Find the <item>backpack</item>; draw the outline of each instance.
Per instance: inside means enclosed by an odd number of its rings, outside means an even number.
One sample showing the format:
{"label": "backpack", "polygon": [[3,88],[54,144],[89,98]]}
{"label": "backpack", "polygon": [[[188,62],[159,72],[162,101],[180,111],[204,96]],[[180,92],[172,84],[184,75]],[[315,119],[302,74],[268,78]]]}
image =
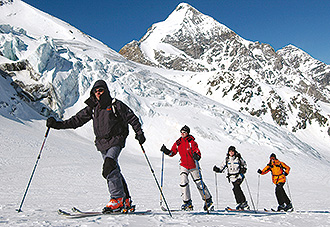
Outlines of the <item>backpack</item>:
{"label": "backpack", "polygon": [[276,159],[275,161],[274,159],[274,165],[271,160],[268,165],[270,168],[273,176],[279,176],[283,174],[284,170],[282,165],[280,161]]}
{"label": "backpack", "polygon": [[[227,171],[227,176],[229,183],[230,181],[230,176],[234,176],[236,177],[240,174],[242,174],[242,178],[244,179],[244,175],[246,172],[247,168],[245,168],[242,162],[240,153],[238,153],[235,155],[238,159],[239,165],[239,172],[235,174],[231,174],[228,172]],[[227,155],[226,159],[226,163],[225,167],[229,168],[228,167],[229,155],[228,157]]]}

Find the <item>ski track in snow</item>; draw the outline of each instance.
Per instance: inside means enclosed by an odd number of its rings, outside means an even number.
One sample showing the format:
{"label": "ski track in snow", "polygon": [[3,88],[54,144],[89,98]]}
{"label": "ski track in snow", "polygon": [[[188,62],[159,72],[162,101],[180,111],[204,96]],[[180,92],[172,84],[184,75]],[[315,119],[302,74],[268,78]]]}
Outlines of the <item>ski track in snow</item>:
{"label": "ski track in snow", "polygon": [[[169,148],[180,135],[179,130],[185,124],[189,125],[202,153],[201,165],[203,177],[213,196],[214,205],[219,209],[235,205],[232,189],[224,174],[213,175],[212,167],[221,163],[225,157],[228,146],[235,145],[248,164],[248,171],[242,187],[252,209],[251,196],[258,209],[276,207],[276,200],[270,174],[260,177],[259,199],[257,202],[258,182],[257,168],[262,168],[268,163],[269,154],[275,152],[278,157],[292,168],[285,188],[292,200],[296,210],[329,210],[330,172],[328,145],[329,138],[322,135],[317,127],[293,134],[274,126],[245,115],[197,93],[200,89],[185,79],[192,76],[187,73],[152,68],[127,61],[121,56],[98,41],[83,34],[66,23],[33,9],[20,1],[15,1],[13,10],[7,7],[9,18],[0,13],[0,19],[9,23],[5,30],[10,30],[11,34],[3,34],[3,41],[12,40],[11,36],[23,39],[16,48],[23,49],[28,45],[26,51],[16,52],[20,59],[28,59],[36,71],[40,67],[40,80],[34,82],[26,77],[29,71],[17,72],[14,78],[0,76],[0,226],[282,226],[330,226],[330,215],[318,213],[293,213],[273,215],[255,215],[222,213],[206,215],[202,210],[203,204],[195,186],[190,180],[191,191],[195,212],[173,212],[173,219],[159,208],[160,196],[156,184],[132,130],[119,160],[123,174],[126,178],[133,200],[139,210],[151,209],[154,213],[143,216],[127,216],[123,215],[90,217],[81,219],[68,219],[56,213],[59,208],[69,211],[73,205],[85,211],[100,211],[109,199],[106,183],[101,174],[102,158],[94,147],[92,127],[90,123],[77,130],[51,130],[48,137],[34,176],[22,208],[22,214],[17,212],[40,149],[46,129],[45,120],[33,110],[33,106],[39,108],[38,103],[27,104],[21,100],[10,84],[15,77],[27,83],[47,85],[49,81],[57,88],[59,111],[63,111],[65,119],[84,107],[83,101],[88,97],[90,87],[94,81],[101,78],[106,80],[113,96],[125,102],[140,117],[147,140],[144,146],[158,180],[160,180],[161,158],[160,148],[163,143]],[[164,188],[166,199],[171,209],[179,209],[181,204],[179,181],[179,156],[173,158],[165,157]],[[41,24],[39,19],[52,20],[53,28],[48,30],[49,21]],[[215,178],[218,182],[219,199],[217,203],[216,197]],[[12,62],[0,56],[0,62]],[[187,87],[195,87],[195,93]],[[249,195],[247,184],[252,191]],[[32,18],[32,13],[38,16]]]}
{"label": "ski track in snow", "polygon": [[[274,215],[254,215],[225,213],[208,215],[201,211],[203,204],[194,185],[191,185],[192,197],[195,208],[195,212],[173,212],[173,219],[167,213],[160,210],[159,203],[159,191],[137,143],[131,134],[120,158],[121,167],[138,210],[152,209],[153,214],[142,216],[127,216],[123,215],[90,217],[81,219],[68,219],[56,213],[59,208],[69,211],[73,205],[83,210],[100,211],[108,200],[108,195],[105,182],[101,175],[102,159],[91,141],[77,135],[71,130],[62,131],[50,130],[46,143],[25,201],[22,208],[23,212],[17,213],[18,208],[41,146],[45,131],[44,121],[27,122],[23,124],[9,120],[1,116],[0,120],[2,127],[0,135],[1,147],[0,176],[1,190],[0,222],[1,226],[168,226],[305,226],[330,226],[330,214],[301,213],[293,213]],[[294,167],[290,181],[290,187],[293,203],[297,210],[327,210],[330,200],[328,194],[330,189],[328,180],[316,179],[317,174],[312,165],[306,167],[312,170],[314,177],[304,176],[304,173],[296,173]],[[178,157],[170,158],[166,157],[165,162],[164,183],[163,190],[168,203],[171,209],[177,209],[181,206],[178,170]],[[259,210],[275,206],[274,187],[271,182],[270,176],[261,177],[260,187]],[[215,160],[212,156],[204,155],[201,164],[203,171],[203,178],[213,194],[214,205],[217,206],[215,188],[215,177],[212,168],[213,164],[219,163],[222,157]],[[219,196],[218,209],[235,205],[230,185],[222,174],[217,175]],[[254,170],[257,166],[250,162],[251,171],[247,175],[248,183],[251,189],[253,198],[256,206],[257,177]],[[161,154],[150,152],[149,157],[158,179],[160,175]],[[148,141],[148,136],[145,146],[147,156],[153,141]],[[245,183],[243,189],[251,206],[251,202]]]}

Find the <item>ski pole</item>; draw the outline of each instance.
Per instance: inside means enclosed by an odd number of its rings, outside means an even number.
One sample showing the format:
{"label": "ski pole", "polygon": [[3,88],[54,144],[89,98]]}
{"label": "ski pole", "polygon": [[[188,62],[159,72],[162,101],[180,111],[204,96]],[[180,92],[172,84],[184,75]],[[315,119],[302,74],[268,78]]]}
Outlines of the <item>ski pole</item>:
{"label": "ski pole", "polygon": [[[164,165],[164,154],[162,151],[162,160],[161,175],[161,189],[163,189],[163,179]],[[160,194],[160,206],[162,206],[162,201],[163,203],[162,198],[162,197]]]}
{"label": "ski pole", "polygon": [[255,207],[254,203],[250,190],[247,180],[246,176],[245,179],[245,180],[247,187],[251,200],[255,213],[257,212]]}
{"label": "ski pole", "polygon": [[257,211],[258,209],[259,201],[259,197],[260,183],[260,173],[258,176],[258,182],[257,195]]}
{"label": "ski pole", "polygon": [[167,209],[170,216],[172,217],[172,215],[167,203],[164,195],[162,190],[156,177],[154,171],[148,158],[145,151],[143,146],[141,145],[143,144],[140,144],[142,151],[145,157],[151,171],[155,180],[159,190],[163,199]]}
{"label": "ski pole", "polygon": [[292,202],[293,204],[292,199],[291,193],[288,180],[288,177],[286,177],[287,186],[290,200],[291,200],[291,204]]}
{"label": "ski pole", "polygon": [[217,174],[215,171],[215,179],[216,193],[216,201],[217,209],[219,209],[218,202],[218,189],[217,178]]}
{"label": "ski pole", "polygon": [[44,139],[40,150],[34,167],[31,175],[26,189],[21,202],[19,209],[18,209],[15,211],[22,212],[21,208],[22,208],[24,201],[28,191],[30,185],[34,174],[38,163],[40,158],[41,158],[41,154],[47,137],[50,130],[50,127],[48,127],[44,137]]}
{"label": "ski pole", "polygon": [[209,212],[209,211],[206,200],[206,196],[204,187],[204,183],[203,182],[200,168],[199,163],[197,160],[195,160],[199,173],[200,178],[202,187],[202,191],[204,196],[205,203],[207,211],[208,214]]}

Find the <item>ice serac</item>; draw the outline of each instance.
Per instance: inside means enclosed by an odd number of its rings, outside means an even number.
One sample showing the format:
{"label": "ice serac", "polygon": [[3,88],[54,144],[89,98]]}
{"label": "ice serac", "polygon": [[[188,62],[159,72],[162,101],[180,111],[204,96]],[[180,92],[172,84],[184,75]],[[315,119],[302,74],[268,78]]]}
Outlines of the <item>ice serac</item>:
{"label": "ice serac", "polygon": [[[257,63],[269,67],[288,68],[289,57],[276,53],[269,45],[245,41],[229,29],[186,4],[180,4],[167,20],[154,25],[142,42],[150,42],[150,46],[161,47],[164,54],[171,53],[170,57],[178,53],[184,58],[196,63],[202,71],[178,71],[149,67],[129,61],[105,45],[68,24],[30,6],[21,1],[17,0],[9,4],[0,6],[0,87],[0,115],[17,120],[28,120],[38,118],[36,112],[47,117],[56,113],[58,118],[71,116],[85,106],[84,101],[88,98],[91,87],[97,79],[103,79],[108,83],[111,95],[121,100],[133,109],[147,127],[146,133],[153,135],[159,133],[159,128],[168,130],[167,134],[171,135],[185,124],[191,125],[196,136],[218,143],[223,140],[271,147],[280,151],[311,156],[317,159],[322,159],[322,153],[312,144],[305,143],[304,138],[298,138],[291,128],[297,124],[296,120],[303,119],[298,127],[308,130],[318,123],[313,119],[319,119],[323,125],[313,131],[317,140],[329,141],[325,128],[328,121],[326,113],[326,105],[320,107],[317,113],[311,103],[313,99],[295,91],[296,98],[292,100],[287,99],[296,83],[293,79],[315,78],[323,82],[321,74],[316,78],[300,73],[290,74],[285,78],[291,86],[287,86],[276,74],[265,74],[264,78],[255,72],[264,68],[257,67]],[[202,57],[210,55],[209,46],[216,49],[217,45],[212,42],[215,34],[227,44],[222,57],[228,57],[227,62],[237,58],[240,62],[230,68],[225,65],[223,70],[210,70],[208,65],[217,63],[204,61]],[[182,43],[185,39],[203,44],[203,48],[198,53],[186,43]],[[254,111],[258,117],[252,117],[238,112],[247,112],[261,104],[263,109]],[[269,66],[265,59],[272,59],[272,56],[280,56],[281,60]],[[240,50],[251,51],[250,55],[241,55]],[[244,66],[248,69],[251,62],[256,64],[246,73]],[[144,51],[150,49],[140,49],[140,55],[150,55]],[[82,134],[88,137],[94,134],[86,130]],[[157,61],[150,57],[148,61],[155,65]],[[238,46],[237,54],[230,42]],[[132,42],[132,46],[137,49],[138,43]],[[152,40],[165,40],[161,44]],[[301,66],[294,69],[303,72]],[[320,93],[326,97],[326,90]],[[160,36],[161,32],[170,35]],[[195,65],[187,63],[190,68]],[[312,58],[309,64],[314,65]],[[286,106],[289,100],[290,107]],[[213,56],[218,58],[221,54]],[[184,37],[181,41],[181,33]]]}
{"label": "ice serac", "polygon": [[330,66],[318,61],[302,50],[291,44],[275,52],[271,45],[263,43],[246,40],[227,27],[208,16],[203,14],[188,4],[181,2],[166,20],[152,25],[140,41],[134,41],[123,47],[119,53],[128,59],[144,64],[155,66],[162,68],[193,72],[192,76],[178,79],[185,85],[189,80],[189,87],[217,101],[230,106],[237,110],[290,130],[295,132],[301,129],[306,129],[310,124],[320,128],[324,131],[329,130],[329,116],[330,88],[329,84],[330,72]]}
{"label": "ice serac", "polygon": [[119,67],[117,63],[127,61],[120,55],[99,41],[83,33],[69,24],[39,10],[19,0],[14,0],[10,1],[3,1],[0,5],[0,70],[10,75],[13,84],[18,88],[22,89],[31,105],[37,108],[38,112],[44,115],[54,112],[61,116],[63,115],[65,109],[74,105],[77,101],[88,89],[93,81],[99,78],[108,79],[113,82],[117,74],[125,74],[129,69],[123,63]]}

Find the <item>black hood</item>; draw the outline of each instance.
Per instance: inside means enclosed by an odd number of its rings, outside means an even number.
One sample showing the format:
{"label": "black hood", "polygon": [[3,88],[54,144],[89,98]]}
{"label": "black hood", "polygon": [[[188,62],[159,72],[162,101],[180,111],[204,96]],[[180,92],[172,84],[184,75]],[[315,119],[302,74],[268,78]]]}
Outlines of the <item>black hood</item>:
{"label": "black hood", "polygon": [[[96,103],[100,103],[101,108],[105,108],[109,105],[111,104],[112,99],[110,95],[110,92],[106,83],[104,80],[97,80],[94,84],[90,92],[90,97],[84,102],[88,105],[92,107],[94,107],[98,104]],[[97,100],[95,96],[94,91],[96,88],[100,88],[101,86],[104,90],[104,93],[100,96],[100,100]]]}

